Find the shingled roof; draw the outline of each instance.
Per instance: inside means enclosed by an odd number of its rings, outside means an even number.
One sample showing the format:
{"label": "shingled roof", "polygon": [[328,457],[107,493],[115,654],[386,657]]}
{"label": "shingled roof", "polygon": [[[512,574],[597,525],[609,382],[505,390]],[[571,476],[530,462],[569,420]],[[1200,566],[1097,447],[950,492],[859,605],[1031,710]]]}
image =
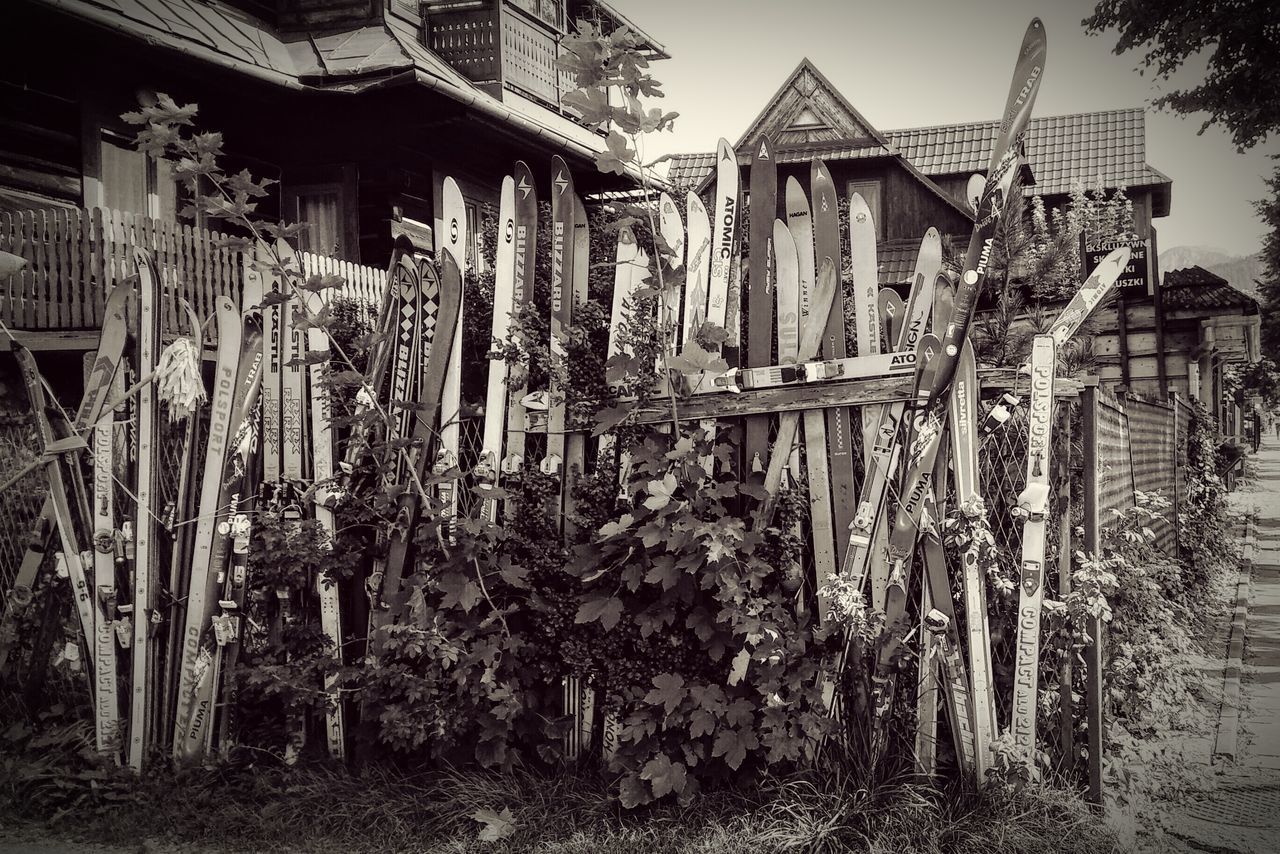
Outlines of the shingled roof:
{"label": "shingled roof", "polygon": [[1162,293],[1165,308],[1171,310],[1219,310],[1225,308],[1244,309],[1245,313],[1257,313],[1260,307],[1255,299],[1231,286],[1225,279],[1199,266],[1167,271],[1163,276]]}
{"label": "shingled roof", "polygon": [[[1036,183],[1023,189],[1027,195],[1056,195],[1069,193],[1073,180],[1100,181],[1107,187],[1151,187],[1155,192],[1155,216],[1165,216],[1169,212],[1171,179],[1145,162],[1145,116],[1141,107],[1116,110],[1035,118],[1029,124],[1026,142],[1027,161]],[[998,131],[998,122],[992,121],[885,131],[891,153],[899,153],[927,177],[985,171]],[[697,184],[711,171],[712,155],[693,154],[673,156],[667,178],[673,183]],[[828,159],[852,159],[824,154]]]}
{"label": "shingled roof", "polygon": [[[1072,181],[1100,179],[1106,187],[1136,187],[1168,185],[1171,179],[1145,162],[1145,115],[1142,107],[1034,118],[1029,122],[1026,140],[1026,156],[1037,182],[1029,191],[1044,196],[1070,193]],[[927,176],[985,171],[999,130],[997,121],[886,131],[887,138]]]}
{"label": "shingled roof", "polygon": [[419,85],[465,105],[481,120],[523,133],[588,161],[605,148],[604,139],[578,123],[514,96],[501,100],[483,91],[421,43],[415,24],[388,13],[381,23],[329,34],[291,34],[280,32],[236,8],[205,0],[28,0],[32,5],[48,7],[157,48],[172,51],[294,90],[356,92],[389,85]]}

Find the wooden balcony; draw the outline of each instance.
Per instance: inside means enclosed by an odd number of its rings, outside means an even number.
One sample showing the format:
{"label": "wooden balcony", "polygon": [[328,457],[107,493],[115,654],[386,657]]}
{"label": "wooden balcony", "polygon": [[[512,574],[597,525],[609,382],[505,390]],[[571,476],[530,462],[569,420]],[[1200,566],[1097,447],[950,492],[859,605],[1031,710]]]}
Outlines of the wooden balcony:
{"label": "wooden balcony", "polygon": [[493,0],[487,3],[451,4],[428,7],[426,19],[427,46],[473,82],[490,90],[495,97],[501,97],[504,89],[533,99],[554,110],[564,112],[560,98],[577,87],[571,75],[563,74],[556,65],[563,29],[547,20],[548,15],[537,15],[508,0]]}
{"label": "wooden balcony", "polygon": [[[190,334],[189,324],[177,298],[187,299],[201,320],[212,315],[215,297],[226,295],[241,304],[246,258],[222,233],[101,208],[85,209],[52,208],[32,211],[0,212],[0,249],[27,259],[26,269],[0,281],[0,320],[32,347],[44,349],[92,347],[101,324],[104,301],[111,288],[134,275],[131,248],[140,247],[153,251],[164,292],[164,330],[169,334]],[[365,304],[371,313],[377,311],[386,281],[386,271],[309,253],[301,253],[304,269],[309,274],[331,273],[343,276],[347,284],[336,293]]]}

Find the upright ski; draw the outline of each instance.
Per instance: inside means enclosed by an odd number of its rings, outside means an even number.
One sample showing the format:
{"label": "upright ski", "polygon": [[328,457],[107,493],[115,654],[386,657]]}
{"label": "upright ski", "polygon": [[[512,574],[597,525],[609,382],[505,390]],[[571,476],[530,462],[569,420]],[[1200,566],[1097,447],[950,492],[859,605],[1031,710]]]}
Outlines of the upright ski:
{"label": "upright ski", "polygon": [[[773,289],[773,224],[777,207],[777,175],[773,144],[766,136],[755,142],[750,179],[750,229],[749,274],[747,298],[748,319],[746,365],[750,367],[768,366],[771,362],[774,300]],[[743,479],[753,478],[763,471],[769,452],[769,415],[754,415],[746,418]]]}
{"label": "upright ski", "polygon": [[[830,474],[833,526],[836,536],[836,565],[843,565],[848,547],[848,532],[854,520],[857,507],[852,450],[851,410],[848,406],[825,409],[826,433],[829,448],[828,463]],[[813,206],[812,210],[815,258],[831,257],[838,272],[842,268],[842,261],[836,191],[829,172],[822,160],[813,160],[810,169],[810,186]],[[847,357],[844,292],[840,288],[829,316],[822,346],[822,357],[827,360],[839,360]],[[825,614],[825,604],[820,602],[820,614]]]}
{"label": "upright ski", "polygon": [[[567,355],[565,345],[572,320],[572,248],[575,216],[573,179],[566,163],[558,156],[553,159],[552,195],[551,324],[550,345],[553,361],[563,361]],[[565,453],[566,407],[565,392],[552,375],[549,387],[549,408],[547,426],[547,450],[540,467],[544,473],[561,479],[552,508],[554,518],[560,517],[563,506],[563,465]]]}
{"label": "upright ski", "polygon": [[[440,448],[432,469],[436,476],[455,470],[459,464],[460,445],[462,333],[465,289],[463,282],[468,259],[466,249],[469,241],[465,203],[456,181],[451,177],[445,177],[442,187],[442,210],[443,240],[437,239],[443,254],[452,258],[452,266],[442,264],[441,289],[452,289],[454,284],[443,280],[456,271],[458,300],[455,323],[456,329],[451,332],[451,350],[440,396]],[[436,489],[445,517],[451,520],[457,517],[459,502],[456,478],[440,481]]]}
{"label": "upright ski", "polygon": [[[333,448],[330,394],[326,378],[327,362],[313,360],[309,367],[313,498],[315,517],[331,545],[337,534],[334,511],[330,504],[333,493]],[[316,584],[320,605],[321,629],[334,645],[333,656],[338,665],[342,664],[343,637],[339,593],[336,583],[317,574]],[[337,687],[336,673],[325,676],[325,688],[328,698],[325,719],[326,740],[330,756],[340,762],[345,756],[345,724],[343,706]],[[307,349],[313,354],[329,355],[330,343],[325,328],[313,324],[307,330]],[[324,300],[317,292],[308,292],[306,296],[308,314],[317,319],[324,310]]]}
{"label": "upright ski", "polygon": [[[768,496],[755,508],[753,530],[762,531],[772,523],[784,470],[789,462],[800,420],[800,412],[789,411],[781,414],[777,434],[764,478],[764,487]],[[827,317],[840,284],[832,259],[824,258],[819,268],[817,283],[810,306],[810,321],[804,328],[797,349],[801,359],[810,358],[818,351],[826,328]]]}
{"label": "upright ski", "polygon": [[[526,313],[533,307],[537,219],[537,197],[533,176],[527,165],[518,160],[514,167],[514,241],[512,311]],[[526,444],[525,408],[522,401],[526,387],[526,382],[513,383],[509,380],[505,455],[502,459],[502,474],[509,477],[519,474],[523,469]],[[527,370],[528,362],[527,354],[522,353],[519,373],[523,376]]]}
{"label": "upright ski", "polygon": [[213,620],[219,597],[219,575],[227,567],[229,523],[244,498],[239,443],[251,437],[254,409],[261,380],[261,338],[256,326],[246,326],[233,302],[224,297],[217,301],[218,349],[211,400],[206,462],[201,480],[191,571],[183,633],[173,745],[174,759],[192,760],[202,756],[212,731],[217,680],[215,659],[218,652]]}
{"label": "upright ski", "polygon": [[[814,567],[814,591],[821,589],[836,572],[836,540],[832,510],[825,414],[820,410],[804,410],[802,415],[809,500],[809,511]],[[796,249],[800,290],[800,323],[803,327],[809,323],[816,276],[816,262],[814,254],[813,221],[808,202],[797,180],[792,176],[786,183],[785,199],[787,226]],[[818,597],[819,619],[826,619],[826,597]],[[843,309],[843,301],[837,292],[834,296],[830,313]]]}
{"label": "upright ski", "polygon": [[1017,499],[1017,515],[1023,519],[1021,568],[1019,593],[1017,652],[1011,722],[1011,731],[1015,744],[1028,757],[1033,757],[1036,745],[1036,725],[1041,619],[1044,584],[1044,555],[1050,484],[1054,381],[1056,368],[1056,339],[1051,335],[1037,335],[1033,343],[1031,366],[1031,390],[1028,417],[1027,485]]}
{"label": "upright ski", "polygon": [[[142,769],[151,740],[151,717],[155,699],[151,683],[154,657],[151,647],[154,598],[152,586],[156,569],[156,519],[153,508],[158,504],[158,410],[153,384],[144,383],[138,393],[136,411],[136,437],[138,452],[136,467],[132,615],[132,655],[129,764],[136,772]],[[139,277],[137,308],[137,370],[140,376],[152,375],[156,367],[161,334],[159,280],[150,253],[134,248],[133,258]]]}
{"label": "upright ski", "polygon": [[[490,353],[481,451],[474,472],[477,485],[488,493],[497,485],[499,477],[498,469],[503,450],[503,433],[507,426],[506,420],[508,391],[507,385],[508,367],[502,353],[510,324],[516,286],[516,259],[517,253],[515,181],[509,176],[503,179],[500,195],[491,332],[491,343],[497,355]],[[499,500],[487,493],[481,500],[480,516],[490,522],[497,522]]]}

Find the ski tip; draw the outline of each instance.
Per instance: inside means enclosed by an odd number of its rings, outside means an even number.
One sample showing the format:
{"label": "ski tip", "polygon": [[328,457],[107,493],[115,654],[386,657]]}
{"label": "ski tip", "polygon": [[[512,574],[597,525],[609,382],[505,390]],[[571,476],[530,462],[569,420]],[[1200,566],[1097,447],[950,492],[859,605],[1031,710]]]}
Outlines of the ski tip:
{"label": "ski tip", "polygon": [[849,212],[851,227],[855,224],[862,226],[874,226],[870,209],[864,197],[859,192],[855,192],[850,195]]}
{"label": "ski tip", "polygon": [[836,265],[833,259],[829,256],[824,256],[819,266],[818,273],[818,280],[819,286],[825,286],[829,284],[834,287],[834,283],[838,281],[838,275]]}
{"label": "ski tip", "polygon": [[707,213],[706,208],[700,196],[691,190],[687,192],[686,201],[689,220],[692,220],[696,214],[706,219]]}
{"label": "ski tip", "polygon": [[793,175],[788,177],[785,186],[785,199],[788,216],[795,215],[807,216],[809,212],[808,207],[808,199],[797,177]]}

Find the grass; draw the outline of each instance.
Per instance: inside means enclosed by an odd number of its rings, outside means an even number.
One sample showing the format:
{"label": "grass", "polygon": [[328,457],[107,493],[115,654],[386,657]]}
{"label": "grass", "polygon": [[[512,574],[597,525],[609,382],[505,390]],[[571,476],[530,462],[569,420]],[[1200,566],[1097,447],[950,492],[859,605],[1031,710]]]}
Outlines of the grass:
{"label": "grass", "polygon": [[[506,775],[453,771],[409,774],[372,766],[359,774],[329,767],[204,769],[180,772],[159,771],[140,780],[99,772],[54,782],[53,765],[34,772],[7,761],[0,763],[0,822],[38,823],[54,837],[136,846],[144,839],[158,844],[205,845],[220,851],[415,852],[543,852],[547,854],[640,854],[798,851],[951,854],[1006,852],[1096,854],[1120,850],[1113,836],[1075,795],[1046,788],[976,790],[955,786],[942,790],[910,780],[869,790],[850,776],[833,773],[767,780],[750,788],[704,793],[688,806],[670,804],[632,813],[620,810],[600,776],[585,771],[550,774],[523,769]],[[510,819],[495,826],[505,837],[491,842],[480,837],[487,824],[472,817],[483,811]]]}

